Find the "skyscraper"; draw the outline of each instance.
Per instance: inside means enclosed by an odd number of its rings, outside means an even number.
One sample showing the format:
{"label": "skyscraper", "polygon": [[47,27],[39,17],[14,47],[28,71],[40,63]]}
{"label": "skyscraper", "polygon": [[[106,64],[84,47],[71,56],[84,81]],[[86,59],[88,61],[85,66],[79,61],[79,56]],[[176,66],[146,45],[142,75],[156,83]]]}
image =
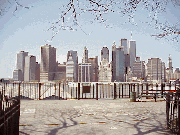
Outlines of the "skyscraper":
{"label": "skyscraper", "polygon": [[23,79],[19,81],[24,81],[24,76],[25,62],[25,57],[28,56],[28,52],[20,51],[21,52],[17,53],[17,69],[20,69],[22,72],[22,77],[19,78]]}
{"label": "skyscraper", "polygon": [[39,82],[40,80],[40,65],[37,61],[36,64],[36,79],[35,80]]}
{"label": "skyscraper", "polygon": [[80,63],[78,67],[78,82],[90,82],[90,77],[91,63]]}
{"label": "skyscraper", "polygon": [[133,65],[136,59],[136,41],[134,40],[130,40],[129,43],[129,48],[130,62],[130,67],[133,72]]}
{"label": "skyscraper", "polygon": [[111,67],[107,59],[103,58],[104,59],[100,62],[99,77],[98,81],[101,82],[111,82],[112,77],[111,68]]}
{"label": "skyscraper", "polygon": [[76,81],[73,79],[77,79],[75,77],[75,66],[71,52],[70,51],[69,57],[66,64],[66,80],[69,81]]}
{"label": "skyscraper", "polygon": [[162,59],[156,58],[150,58],[152,59],[148,59],[147,68],[147,81],[154,82],[164,82],[165,80],[165,63],[160,60]]}
{"label": "skyscraper", "polygon": [[119,82],[124,82],[125,80],[125,57],[124,53],[123,48],[121,45],[119,48],[116,48],[116,81]]}
{"label": "skyscraper", "polygon": [[101,51],[101,62],[103,59],[107,59],[109,63],[109,49],[107,47],[103,47]]}
{"label": "skyscraper", "polygon": [[96,58],[89,58],[88,60],[90,64],[91,62],[90,75],[90,81],[93,82],[98,82],[98,56],[94,57]]}
{"label": "skyscraper", "polygon": [[25,59],[25,66],[24,77],[24,81],[27,81],[28,82],[36,79],[36,57],[32,55],[28,56],[26,56]]}
{"label": "skyscraper", "polygon": [[22,81],[23,80],[22,71],[21,69],[15,69],[13,72],[13,80],[16,81]]}
{"label": "skyscraper", "polygon": [[[77,51],[70,50],[69,52],[68,50],[67,57],[67,63],[70,59],[69,58],[71,55],[74,64],[73,67],[73,80],[71,81],[77,82],[78,80],[78,58]],[[66,70],[67,75],[69,71],[70,70]],[[66,68],[69,68],[67,64]]]}
{"label": "skyscraper", "polygon": [[141,78],[141,79],[145,78],[145,61],[140,61],[140,57],[136,57],[136,60],[133,65],[133,77]]}
{"label": "skyscraper", "polygon": [[121,39],[120,42],[120,46],[123,46],[124,50],[124,54],[128,54],[128,48],[129,50],[127,43],[127,39]]}
{"label": "skyscraper", "polygon": [[112,48],[112,81],[121,82],[125,81],[125,60],[124,49],[123,51],[124,46],[122,46],[118,47],[117,49],[114,41]]}
{"label": "skyscraper", "polygon": [[56,48],[52,47],[50,47],[52,46],[47,44],[43,46],[41,46],[41,57],[40,72],[40,80],[41,82],[54,80],[54,78],[56,70],[57,63],[56,62]]}
{"label": "skyscraper", "polygon": [[116,46],[115,42],[113,42],[112,49],[112,60],[111,65],[112,63],[112,81],[113,83],[116,79]]}
{"label": "skyscraper", "polygon": [[172,61],[172,57],[169,55],[168,59],[168,63],[169,73],[173,73]]}
{"label": "skyscraper", "polygon": [[83,58],[82,63],[88,63],[88,51],[86,47],[87,46],[84,47]]}

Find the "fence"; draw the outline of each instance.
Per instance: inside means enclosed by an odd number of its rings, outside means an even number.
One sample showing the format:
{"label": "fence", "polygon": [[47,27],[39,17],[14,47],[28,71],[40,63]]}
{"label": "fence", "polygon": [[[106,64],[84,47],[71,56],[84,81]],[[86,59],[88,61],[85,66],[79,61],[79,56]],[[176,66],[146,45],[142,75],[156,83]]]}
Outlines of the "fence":
{"label": "fence", "polygon": [[18,135],[19,133],[19,125],[20,109],[20,100],[18,96],[16,97],[8,97],[5,95],[5,91],[6,91],[3,86],[0,92],[0,134],[5,135]]}
{"label": "fence", "polygon": [[111,83],[113,82],[107,83],[96,82],[93,82],[89,83],[60,83],[5,83],[3,84],[5,89],[6,89],[5,93],[11,97],[18,97],[18,93],[20,93],[20,98],[23,99],[35,100],[50,99],[102,99],[107,99],[126,98],[130,98],[130,94],[133,90],[134,91],[136,92],[137,98],[144,90],[148,96],[148,90],[152,89],[156,90],[153,92],[158,92],[162,94],[163,96],[164,92],[169,91],[172,89],[170,87],[169,90],[165,90],[164,85],[165,84],[161,84],[161,86],[157,87],[156,88],[157,85],[150,84],[146,83],[139,83],[119,82]]}
{"label": "fence", "polygon": [[179,89],[176,93],[170,92],[167,94],[166,99],[166,111],[167,127],[173,132],[177,134],[180,134],[180,120],[179,122],[180,114],[180,108],[179,104],[180,106],[179,101],[180,93]]}

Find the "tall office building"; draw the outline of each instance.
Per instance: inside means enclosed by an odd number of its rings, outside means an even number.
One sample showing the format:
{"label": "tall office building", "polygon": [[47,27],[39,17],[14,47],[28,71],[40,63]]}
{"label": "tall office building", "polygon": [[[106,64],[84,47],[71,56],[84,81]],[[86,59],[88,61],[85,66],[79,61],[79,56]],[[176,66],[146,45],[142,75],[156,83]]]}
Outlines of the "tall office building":
{"label": "tall office building", "polygon": [[112,60],[111,65],[112,63],[112,81],[113,83],[116,79],[116,46],[115,42],[113,42],[112,49]]}
{"label": "tall office building", "polygon": [[90,58],[89,57],[88,62],[91,63],[90,74],[90,81],[93,82],[98,82],[98,56],[95,56],[95,58]]}
{"label": "tall office building", "polygon": [[127,43],[127,39],[121,39],[120,42],[120,46],[123,46],[124,50],[124,54],[128,54],[128,50],[129,50]]}
{"label": "tall office building", "polygon": [[40,65],[37,61],[36,64],[36,76],[35,80],[39,82],[40,80]]}
{"label": "tall office building", "polygon": [[91,79],[90,74],[91,76],[90,72],[91,68],[91,63],[80,63],[78,67],[78,82],[90,82],[90,77]]}
{"label": "tall office building", "polygon": [[140,78],[143,79],[145,78],[145,61],[140,61],[140,57],[136,57],[136,60],[133,65],[133,77],[136,77],[140,79]]}
{"label": "tall office building", "polygon": [[[73,65],[74,63],[73,68],[73,77],[72,81],[77,82],[78,80],[78,58],[77,51],[70,50],[69,52],[68,50],[67,57],[67,62],[71,59],[68,58],[71,56],[73,61]],[[68,74],[69,70],[66,70],[66,74]],[[66,64],[66,68],[69,68],[68,65],[67,66]],[[70,63],[67,63],[68,64]]]}
{"label": "tall office building", "polygon": [[36,79],[36,57],[32,55],[28,56],[26,56],[25,59],[25,66],[24,77],[24,81],[28,82]]}
{"label": "tall office building", "polygon": [[130,67],[133,72],[133,65],[136,59],[136,41],[134,40],[130,40],[129,43],[129,48],[130,62]]}
{"label": "tall office building", "polygon": [[19,78],[23,79],[18,81],[24,81],[24,76],[25,62],[25,57],[28,56],[28,52],[20,51],[21,52],[17,53],[17,67],[16,68],[21,70],[22,72],[22,77]]}
{"label": "tall office building", "polygon": [[114,41],[112,48],[112,81],[120,82],[124,82],[125,80],[125,57],[123,48],[125,47],[121,46],[117,48],[116,47],[115,43]]}
{"label": "tall office building", "polygon": [[107,47],[103,47],[101,51],[101,62],[103,59],[107,59],[109,63],[109,49]]}
{"label": "tall office building", "polygon": [[16,81],[22,81],[23,79],[22,70],[20,69],[15,69],[13,72],[13,80]]}
{"label": "tall office building", "polygon": [[173,73],[172,61],[172,57],[169,55],[168,59],[168,63],[169,73]]}
{"label": "tall office building", "polygon": [[71,54],[70,52],[69,58],[66,64],[66,80],[71,82],[75,81],[73,80],[77,78],[74,78],[75,72],[75,65]]}
{"label": "tall office building", "polygon": [[160,60],[162,59],[156,58],[150,58],[152,59],[148,59],[147,68],[147,81],[154,82],[164,82],[165,80],[165,63]]}
{"label": "tall office building", "polygon": [[130,55],[129,54],[125,54],[125,72],[127,75],[128,70],[130,67]]}
{"label": "tall office building", "polygon": [[88,51],[86,47],[87,46],[84,47],[83,58],[82,63],[88,63]]}
{"label": "tall office building", "polygon": [[111,67],[107,59],[106,58],[102,58],[104,59],[100,62],[99,77],[98,81],[101,82],[111,82],[112,77],[111,68]]}
{"label": "tall office building", "polygon": [[63,81],[66,81],[66,62],[65,62],[62,64],[58,63],[57,70],[56,71],[55,80],[61,81],[65,82]]}
{"label": "tall office building", "polygon": [[124,53],[123,48],[121,45],[119,48],[116,48],[116,81],[119,82],[124,82],[125,80],[125,57]]}
{"label": "tall office building", "polygon": [[57,66],[56,59],[56,48],[55,48],[50,45],[46,44],[47,45],[41,46],[41,57],[40,72],[40,80],[41,82],[54,80],[54,78]]}

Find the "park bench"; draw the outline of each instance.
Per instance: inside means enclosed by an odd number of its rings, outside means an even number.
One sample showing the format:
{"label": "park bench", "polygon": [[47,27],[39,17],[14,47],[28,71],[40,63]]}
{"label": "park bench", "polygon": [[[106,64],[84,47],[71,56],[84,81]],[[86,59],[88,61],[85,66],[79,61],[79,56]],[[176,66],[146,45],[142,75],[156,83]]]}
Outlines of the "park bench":
{"label": "park bench", "polygon": [[150,97],[154,98],[156,103],[156,100],[158,97],[162,97],[166,96],[161,94],[161,90],[154,90],[150,89],[152,90],[143,90],[143,93],[142,91],[140,96],[139,94],[139,99],[142,99],[142,97],[148,97],[146,98]]}

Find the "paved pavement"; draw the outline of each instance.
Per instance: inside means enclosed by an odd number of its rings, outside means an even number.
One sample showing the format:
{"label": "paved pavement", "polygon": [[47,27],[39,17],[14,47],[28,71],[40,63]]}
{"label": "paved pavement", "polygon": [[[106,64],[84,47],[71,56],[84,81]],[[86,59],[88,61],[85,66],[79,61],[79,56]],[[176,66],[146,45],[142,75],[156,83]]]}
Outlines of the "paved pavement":
{"label": "paved pavement", "polygon": [[133,102],[129,102],[129,99],[105,100],[92,100],[42,100],[38,101],[32,100],[21,100],[21,105],[20,128],[20,135],[32,134],[35,135],[70,135],[68,134],[77,135],[111,135],[142,135],[146,134],[151,135],[158,135],[160,134],[167,135],[171,133],[166,129],[166,103],[165,101],[151,102]]}

